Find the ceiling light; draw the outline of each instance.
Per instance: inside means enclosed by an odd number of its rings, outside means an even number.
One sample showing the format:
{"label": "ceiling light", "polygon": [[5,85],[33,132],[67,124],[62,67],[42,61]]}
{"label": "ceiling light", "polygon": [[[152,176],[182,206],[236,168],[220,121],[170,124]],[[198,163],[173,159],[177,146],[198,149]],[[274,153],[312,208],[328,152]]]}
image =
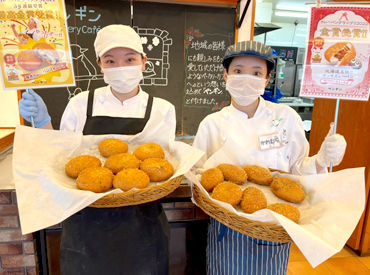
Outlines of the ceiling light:
{"label": "ceiling light", "polygon": [[275,9],[280,10],[298,11],[304,12],[308,12],[310,8],[310,6],[308,5],[303,5],[297,6],[285,4],[276,4]]}
{"label": "ceiling light", "polygon": [[295,11],[287,11],[279,10],[275,10],[274,14],[276,15],[274,16],[291,17],[306,18],[308,17],[308,13]]}

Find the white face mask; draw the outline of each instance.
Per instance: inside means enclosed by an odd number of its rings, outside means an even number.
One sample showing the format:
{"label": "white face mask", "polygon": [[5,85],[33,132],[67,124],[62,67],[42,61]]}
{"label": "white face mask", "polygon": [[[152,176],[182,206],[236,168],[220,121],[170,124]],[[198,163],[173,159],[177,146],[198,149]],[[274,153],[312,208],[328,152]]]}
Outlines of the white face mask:
{"label": "white face mask", "polygon": [[128,93],[132,91],[136,87],[137,87],[140,82],[143,78],[142,69],[142,64],[137,66],[129,66],[110,68],[103,68],[104,75],[104,79],[105,83],[109,84],[116,92],[121,93]]}
{"label": "white face mask", "polygon": [[226,83],[226,89],[230,94],[232,98],[238,105],[243,106],[247,106],[251,104],[257,100],[259,96],[263,94],[265,89],[266,79],[247,74],[241,74],[237,75],[228,75]]}

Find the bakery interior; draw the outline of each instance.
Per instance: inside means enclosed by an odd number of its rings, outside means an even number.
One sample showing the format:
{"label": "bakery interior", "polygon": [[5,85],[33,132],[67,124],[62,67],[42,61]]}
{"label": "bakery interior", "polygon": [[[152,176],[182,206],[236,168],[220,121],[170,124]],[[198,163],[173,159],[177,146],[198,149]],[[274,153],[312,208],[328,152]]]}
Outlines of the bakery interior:
{"label": "bakery interior", "polygon": [[[267,89],[275,96],[282,94],[278,102],[292,107],[301,117],[304,125],[306,136],[310,144],[310,155],[316,154],[327,131],[328,126],[334,117],[336,103],[334,99],[316,99],[299,96],[305,58],[308,17],[308,5],[316,1],[273,0],[231,1],[193,0],[195,1],[175,1],[181,4],[208,6],[212,5],[222,8],[238,5],[240,16],[246,6],[249,5],[239,33],[239,38],[254,34],[253,39],[271,46],[277,53],[276,66]],[[0,274],[59,274],[59,251],[61,228],[59,224],[31,234],[21,235],[15,190],[12,174],[12,154],[15,126],[25,123],[19,115],[18,102],[21,96],[21,90],[5,90],[0,86],[0,263]],[[333,171],[356,167],[365,167],[366,195],[365,210],[356,228],[341,252],[314,270],[307,262],[297,248],[293,246],[287,274],[362,274],[370,274],[370,203],[368,199],[370,186],[370,123],[370,102],[348,101],[343,100],[340,104],[337,132],[345,136],[347,143],[346,153],[342,162],[339,166],[334,167]],[[205,274],[206,240],[208,216],[191,202],[191,189],[185,177],[179,188],[161,200],[171,227],[170,258],[170,274]],[[194,136],[178,134],[177,140],[191,144]],[[323,2],[349,3],[354,1],[328,1]],[[151,1],[168,3],[172,1]],[[367,1],[357,1],[362,4]]]}

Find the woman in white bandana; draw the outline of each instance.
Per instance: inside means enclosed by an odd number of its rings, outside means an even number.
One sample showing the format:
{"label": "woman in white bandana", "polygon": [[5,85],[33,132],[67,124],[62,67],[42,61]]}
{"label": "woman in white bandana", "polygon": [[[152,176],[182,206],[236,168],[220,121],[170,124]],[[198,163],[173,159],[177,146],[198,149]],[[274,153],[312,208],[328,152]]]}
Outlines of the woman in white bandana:
{"label": "woman in white bandana", "polygon": [[[318,154],[312,157],[308,157],[309,145],[306,139],[301,119],[297,113],[288,106],[265,101],[261,96],[271,77],[270,72],[275,66],[271,47],[255,41],[243,41],[229,47],[226,52],[223,61],[226,88],[232,99],[232,103],[220,111],[209,115],[200,123],[193,145],[207,153],[197,166],[202,167],[205,161],[219,150],[233,154],[243,154],[247,164],[255,164],[285,171],[295,174],[308,174],[323,173],[330,164],[338,165],[341,161],[345,152],[346,144],[344,137],[338,134],[333,135],[329,134],[325,139]],[[259,274],[264,275],[269,274],[273,275],[286,274],[289,255],[290,243],[277,243],[253,238],[242,234],[229,228],[211,217],[209,226],[207,255],[208,275]],[[236,153],[234,148],[228,150],[228,144],[239,144],[241,149]],[[270,135],[274,142],[266,146],[263,137]]]}
{"label": "woman in white bandana", "polygon": [[40,22],[37,18],[33,17],[30,17],[28,22],[27,24],[27,28],[24,32],[19,34],[16,30],[15,25],[16,24],[12,24],[12,29],[14,34],[19,40],[21,44],[26,44],[29,38],[33,39],[35,41],[39,41],[44,35],[43,31],[38,30],[40,23]]}

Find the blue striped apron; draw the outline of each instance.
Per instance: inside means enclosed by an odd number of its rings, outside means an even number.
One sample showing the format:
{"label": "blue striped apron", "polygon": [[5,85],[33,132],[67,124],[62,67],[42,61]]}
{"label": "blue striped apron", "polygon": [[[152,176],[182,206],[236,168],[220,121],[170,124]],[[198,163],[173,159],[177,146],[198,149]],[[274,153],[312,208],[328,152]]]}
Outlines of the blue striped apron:
{"label": "blue striped apron", "polygon": [[286,274],[289,256],[289,252],[291,243],[281,243],[266,241],[247,236],[229,228],[211,217],[210,220],[208,234],[207,257],[207,275],[243,275],[247,274],[256,275],[281,275]]}

